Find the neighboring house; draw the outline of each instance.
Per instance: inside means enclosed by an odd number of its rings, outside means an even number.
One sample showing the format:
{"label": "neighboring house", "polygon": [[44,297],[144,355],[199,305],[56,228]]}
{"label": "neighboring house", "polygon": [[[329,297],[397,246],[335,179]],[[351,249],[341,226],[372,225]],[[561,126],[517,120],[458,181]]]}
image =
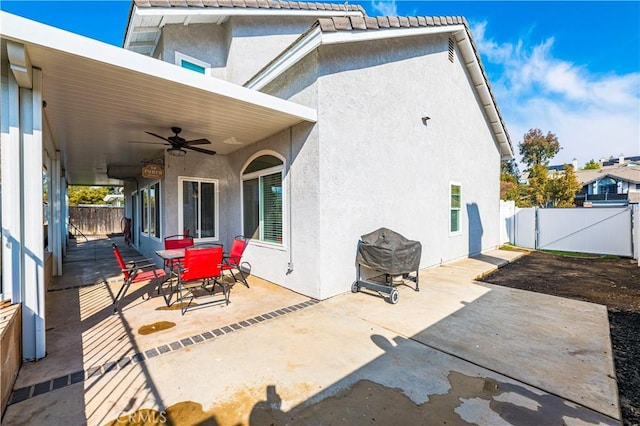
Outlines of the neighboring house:
{"label": "neighboring house", "polygon": [[621,157],[616,161],[609,161],[602,163],[601,169],[581,170],[577,170],[576,175],[579,182],[583,185],[576,197],[576,205],[583,206],[586,201],[592,207],[601,206],[626,205],[629,203],[636,203],[640,202],[640,157]]}
{"label": "neighboring house", "polygon": [[[49,242],[54,276],[62,273],[68,213],[67,185],[124,185],[125,214],[132,219],[134,245],[149,258],[163,245],[163,237],[189,231],[199,242],[214,241],[228,246],[238,233],[252,237],[245,254],[255,275],[319,300],[349,291],[356,274],[355,259],[359,236],[384,226],[422,243],[422,269],[480,253],[500,245],[499,184],[500,160],[512,158],[513,148],[465,20],[460,17],[368,17],[361,8],[350,5],[277,1],[157,1],[134,1],[122,49],[0,11],[2,107],[1,112],[3,258],[15,259],[2,265],[3,297],[23,304],[23,358],[38,359],[46,353],[45,338],[43,216],[52,217]],[[145,133],[171,137],[171,126],[181,127],[184,139],[211,141],[186,150]],[[42,205],[42,165],[51,173],[48,212],[33,207]],[[143,178],[141,164],[161,164],[151,177]],[[209,156],[200,149],[218,152]]]}

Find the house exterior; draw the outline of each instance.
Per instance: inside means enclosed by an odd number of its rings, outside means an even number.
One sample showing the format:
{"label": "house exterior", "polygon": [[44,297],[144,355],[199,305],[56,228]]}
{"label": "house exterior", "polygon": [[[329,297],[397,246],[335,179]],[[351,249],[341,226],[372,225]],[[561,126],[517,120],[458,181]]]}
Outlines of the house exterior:
{"label": "house exterior", "polygon": [[640,202],[640,157],[621,157],[616,161],[603,162],[599,169],[583,170],[576,170],[577,180],[582,184],[582,188],[576,196],[576,205],[581,206],[587,205],[593,207],[623,205]]}
{"label": "house exterior", "polygon": [[[461,17],[370,17],[359,7],[341,4],[276,1],[133,1],[122,50],[1,12],[2,47],[7,53],[2,76],[2,182],[12,182],[2,188],[3,257],[18,260],[3,264],[3,297],[23,303],[24,358],[33,360],[45,355],[45,336],[42,230],[42,214],[27,208],[42,202],[40,172],[44,163],[50,172],[50,243],[54,275],[61,275],[66,239],[66,186],[71,184],[124,186],[126,216],[132,219],[134,245],[152,259],[166,236],[189,232],[199,242],[218,242],[228,247],[236,234],[252,238],[244,255],[255,275],[311,297],[324,299],[349,291],[356,274],[355,256],[359,236],[385,226],[423,244],[421,269],[491,250],[500,244],[499,187],[500,160],[513,157],[512,146],[465,19]],[[206,139],[212,143],[200,146],[216,155],[185,149],[169,149],[153,135],[171,137],[171,126],[180,126],[185,140]],[[161,164],[162,173],[143,178],[141,164]],[[26,268],[15,268],[22,258]]]}
{"label": "house exterior", "polygon": [[[186,7],[177,10],[166,3],[136,1],[130,19],[124,47],[182,66],[318,110],[318,124],[300,124],[253,144],[244,144],[228,136],[240,149],[225,155],[202,158],[185,173],[178,165],[184,159],[165,156],[166,177],[155,190],[164,194],[163,236],[178,233],[186,229],[182,208],[185,180],[196,186],[209,181],[218,198],[209,239],[227,244],[238,233],[253,238],[246,253],[254,274],[320,300],[347,291],[355,275],[355,251],[359,236],[384,225],[424,244],[422,267],[428,267],[479,253],[499,245],[499,159],[511,156],[511,146],[488,86],[466,24],[462,18],[419,18],[367,17],[361,8],[340,6],[340,13],[303,10],[304,3],[288,3],[300,9],[213,6],[199,7],[187,0]],[[254,201],[256,210],[264,208],[251,196],[245,170],[259,156],[270,156],[278,165],[281,214],[275,215],[276,239],[248,230],[247,206]],[[136,34],[155,34],[145,46],[136,41]],[[143,241],[150,255],[162,240]],[[216,19],[202,14],[212,9]],[[476,79],[485,86],[474,90]]]}

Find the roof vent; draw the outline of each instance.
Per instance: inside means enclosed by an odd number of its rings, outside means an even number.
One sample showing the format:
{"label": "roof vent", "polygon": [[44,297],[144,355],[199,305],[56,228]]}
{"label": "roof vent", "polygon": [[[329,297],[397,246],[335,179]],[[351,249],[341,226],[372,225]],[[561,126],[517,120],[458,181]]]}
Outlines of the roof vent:
{"label": "roof vent", "polygon": [[449,38],[448,41],[449,60],[449,61],[453,63],[454,61],[454,42],[452,38]]}

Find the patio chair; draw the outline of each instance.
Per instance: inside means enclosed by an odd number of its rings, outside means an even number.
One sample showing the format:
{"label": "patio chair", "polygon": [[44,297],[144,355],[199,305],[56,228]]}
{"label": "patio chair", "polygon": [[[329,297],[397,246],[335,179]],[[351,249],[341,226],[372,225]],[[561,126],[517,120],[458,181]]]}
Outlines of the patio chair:
{"label": "patio chair", "polygon": [[[179,249],[186,248],[194,246],[194,238],[186,234],[183,235],[176,235],[165,237],[164,242],[164,248],[168,250],[169,249]],[[165,267],[171,270],[178,265],[180,261],[174,260],[165,260]]]}
{"label": "patio chair", "polygon": [[[250,264],[247,262],[242,262],[242,256],[248,244],[249,240],[243,236],[239,235],[234,238],[230,252],[224,255],[222,270],[230,272],[235,282],[241,281],[249,289],[249,285],[243,272],[241,267],[248,267],[250,271]],[[237,278],[233,271],[236,270],[241,279]]]}
{"label": "patio chair", "polygon": [[[221,285],[226,304],[229,305],[229,292],[222,275],[222,267],[223,249],[221,245],[214,247],[195,247],[186,249],[183,263],[177,266],[177,300],[180,304],[182,316],[185,313],[195,296],[193,292],[197,283],[201,289],[203,289],[211,294],[215,293],[216,284]],[[186,305],[184,303],[185,293],[191,293],[191,297]],[[212,283],[211,290],[207,289],[208,283]]]}
{"label": "patio chair", "polygon": [[166,273],[163,269],[159,268],[149,259],[144,259],[137,261],[131,261],[125,263],[117,245],[114,242],[112,245],[114,254],[124,276],[124,282],[117,294],[114,300],[114,314],[118,311],[119,305],[121,301],[125,296],[128,289],[133,283],[138,283],[146,281],[153,281],[157,282],[158,292],[162,292],[165,301],[168,305],[168,300],[162,288],[162,283],[168,278]]}

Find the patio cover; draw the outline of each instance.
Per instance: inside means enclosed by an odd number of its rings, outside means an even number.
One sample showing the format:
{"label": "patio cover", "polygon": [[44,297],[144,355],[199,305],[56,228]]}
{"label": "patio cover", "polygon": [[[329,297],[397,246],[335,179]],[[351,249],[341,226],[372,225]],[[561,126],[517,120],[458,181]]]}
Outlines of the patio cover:
{"label": "patio cover", "polygon": [[[300,122],[315,122],[317,115],[314,109],[303,106],[179,67],[168,63],[4,12],[0,12],[0,33],[3,65],[16,59],[5,57],[7,40],[23,46],[32,66],[42,70],[43,78],[42,100],[47,103],[44,111],[45,143],[50,142],[61,154],[62,167],[69,184],[118,184],[106,175],[107,166],[139,165],[142,160],[156,158],[162,154],[163,145],[132,144],[128,141],[158,141],[143,132],[149,131],[170,137],[170,126],[183,127],[181,136],[187,139],[206,138],[213,142],[208,148],[224,154],[265,138]],[[233,137],[234,144],[223,143]]]}
{"label": "patio cover", "polygon": [[[49,248],[53,254],[53,274],[59,276],[65,237],[65,196],[67,184],[116,185],[121,181],[107,177],[107,167],[135,165],[164,156],[165,145],[129,143],[136,140],[157,142],[147,131],[169,136],[170,126],[183,127],[181,136],[187,139],[206,138],[212,141],[211,149],[223,154],[236,150],[302,122],[316,122],[316,110],[181,68],[174,65],[0,11],[0,68],[2,80],[1,136],[2,140],[2,257],[9,260],[2,263],[2,297],[22,304],[22,353],[24,359],[37,360],[46,355],[46,336],[44,272],[44,221],[42,173],[45,164],[51,177],[49,189]],[[190,152],[188,158],[197,160],[199,153]]]}

